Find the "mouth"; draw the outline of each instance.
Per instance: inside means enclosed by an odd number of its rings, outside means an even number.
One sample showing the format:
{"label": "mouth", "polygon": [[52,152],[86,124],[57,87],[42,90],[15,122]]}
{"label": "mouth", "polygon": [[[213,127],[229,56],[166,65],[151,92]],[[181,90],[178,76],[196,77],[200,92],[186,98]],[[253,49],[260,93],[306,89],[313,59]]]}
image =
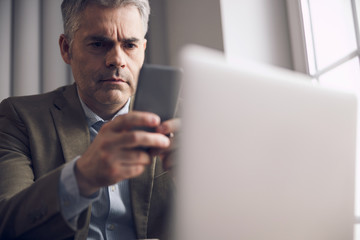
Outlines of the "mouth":
{"label": "mouth", "polygon": [[123,79],[119,78],[110,78],[108,79],[100,80],[100,82],[105,83],[115,83],[122,84],[120,83],[125,83],[127,82]]}

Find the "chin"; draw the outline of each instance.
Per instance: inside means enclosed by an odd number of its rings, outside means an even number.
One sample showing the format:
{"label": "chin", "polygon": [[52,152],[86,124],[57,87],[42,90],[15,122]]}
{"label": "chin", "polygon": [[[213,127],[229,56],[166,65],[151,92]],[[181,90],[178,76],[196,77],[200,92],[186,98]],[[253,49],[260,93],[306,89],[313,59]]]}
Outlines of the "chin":
{"label": "chin", "polygon": [[[125,104],[128,100],[130,96],[131,95],[123,93],[118,90],[117,89],[116,93],[107,92],[103,94],[97,98],[99,102],[105,105],[121,105]],[[114,92],[113,90],[112,92]]]}

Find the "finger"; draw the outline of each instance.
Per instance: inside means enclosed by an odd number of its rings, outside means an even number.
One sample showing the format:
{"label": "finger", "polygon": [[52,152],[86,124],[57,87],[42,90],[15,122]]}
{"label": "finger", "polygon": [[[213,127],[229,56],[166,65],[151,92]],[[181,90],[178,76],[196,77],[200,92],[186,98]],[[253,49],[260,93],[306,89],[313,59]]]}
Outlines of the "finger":
{"label": "finger", "polygon": [[129,149],[138,147],[159,148],[161,149],[166,148],[170,146],[170,142],[169,138],[159,133],[151,133],[143,131],[126,131],[119,134],[114,134],[114,135],[113,139],[107,141],[109,145],[109,147],[114,147],[120,150],[121,149]]}
{"label": "finger", "polygon": [[128,166],[122,166],[120,173],[121,174],[121,178],[127,179],[137,177],[143,173],[145,169],[145,166],[143,165],[130,165]]}
{"label": "finger", "polygon": [[169,147],[165,148],[151,148],[151,151],[150,149],[149,153],[151,156],[163,155],[175,150],[177,150],[179,147],[179,142],[177,138],[169,138],[170,142],[170,143]]}
{"label": "finger", "polygon": [[114,166],[111,173],[107,174],[105,179],[104,177],[103,182],[105,182],[101,185],[110,185],[123,180],[136,177],[142,174],[145,169],[145,165],[138,164],[136,165],[126,165],[118,164],[117,167]]}
{"label": "finger", "polygon": [[117,131],[129,130],[135,127],[143,126],[148,127],[157,127],[160,123],[160,117],[155,114],[147,112],[144,112],[134,111],[127,114],[123,115],[117,117],[106,126],[113,131],[119,132]]}
{"label": "finger", "polygon": [[117,156],[117,158],[120,164],[124,166],[139,165],[149,165],[152,161],[151,162],[151,157],[145,152],[144,151],[131,149],[132,150],[122,150]]}
{"label": "finger", "polygon": [[135,169],[140,170],[144,168],[152,162],[152,160],[150,156],[144,152],[138,151],[131,151],[125,150],[120,154],[111,156],[111,159],[105,160],[97,172],[103,173],[99,175],[101,175],[103,180],[101,181],[113,184],[121,180],[126,179],[130,177],[133,177],[138,174],[138,171],[135,171]]}
{"label": "finger", "polygon": [[176,119],[172,119],[165,121],[159,125],[156,129],[157,132],[162,134],[167,135],[171,133],[174,133],[179,131],[181,126],[181,120],[178,118],[174,118]]}

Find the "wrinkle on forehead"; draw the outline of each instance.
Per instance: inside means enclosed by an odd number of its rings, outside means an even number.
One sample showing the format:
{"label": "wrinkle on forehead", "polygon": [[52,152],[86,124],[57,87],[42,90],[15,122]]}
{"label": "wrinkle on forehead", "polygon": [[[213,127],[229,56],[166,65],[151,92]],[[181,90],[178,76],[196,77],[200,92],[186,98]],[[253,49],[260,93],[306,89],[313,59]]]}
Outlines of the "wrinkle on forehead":
{"label": "wrinkle on forehead", "polygon": [[102,35],[110,37],[119,41],[125,38],[132,38],[143,39],[145,34],[141,17],[139,12],[137,8],[132,5],[128,5],[116,8],[109,8],[100,6],[94,5],[90,5],[85,9],[81,18],[79,30],[84,30],[86,35],[96,34],[97,35]]}

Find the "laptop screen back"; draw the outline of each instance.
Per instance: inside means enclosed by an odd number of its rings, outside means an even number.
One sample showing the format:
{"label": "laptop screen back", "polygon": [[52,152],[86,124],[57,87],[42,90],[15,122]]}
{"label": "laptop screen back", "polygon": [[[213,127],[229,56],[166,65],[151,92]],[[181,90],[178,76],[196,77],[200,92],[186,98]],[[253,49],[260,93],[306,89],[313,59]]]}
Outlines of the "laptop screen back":
{"label": "laptop screen back", "polygon": [[356,125],[356,99],[353,95],[313,86],[306,76],[286,70],[240,60],[238,64],[227,64],[222,55],[209,49],[193,46],[183,50],[182,59],[184,71],[184,83],[183,129],[180,157],[176,174],[178,193],[176,200],[175,239],[202,239],[291,240],[344,240],[353,238],[354,210],[354,188]]}

